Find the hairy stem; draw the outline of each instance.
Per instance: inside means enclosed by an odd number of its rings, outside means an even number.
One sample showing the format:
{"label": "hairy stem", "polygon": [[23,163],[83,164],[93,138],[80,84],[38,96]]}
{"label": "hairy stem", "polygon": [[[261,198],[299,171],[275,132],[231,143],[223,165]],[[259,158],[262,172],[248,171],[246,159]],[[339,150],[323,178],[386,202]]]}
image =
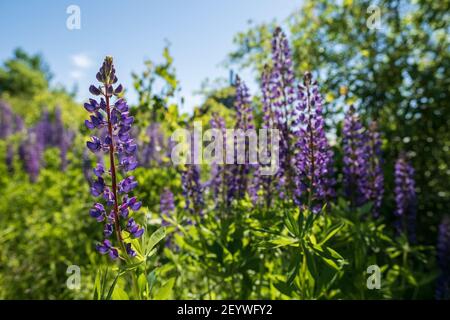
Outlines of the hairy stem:
{"label": "hairy stem", "polygon": [[114,197],[114,217],[115,231],[117,239],[120,244],[125,255],[126,251],[123,241],[119,219],[118,211],[119,211],[117,187],[117,182],[115,162],[114,155],[115,150],[114,147],[113,134],[113,130],[111,120],[111,112],[110,101],[108,93],[107,94],[109,85],[105,85],[105,92],[106,108],[108,127],[108,133],[111,140],[111,143],[109,147],[110,166],[112,185],[112,189]]}

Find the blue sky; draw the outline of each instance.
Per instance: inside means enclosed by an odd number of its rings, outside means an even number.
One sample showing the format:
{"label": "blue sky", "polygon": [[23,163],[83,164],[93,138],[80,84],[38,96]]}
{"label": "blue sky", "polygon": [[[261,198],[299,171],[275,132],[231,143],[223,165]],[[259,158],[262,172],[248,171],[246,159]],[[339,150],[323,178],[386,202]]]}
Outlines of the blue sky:
{"label": "blue sky", "polygon": [[[161,61],[161,53],[167,39],[171,42],[171,49],[182,90],[181,94],[185,99],[184,111],[190,111],[202,98],[193,94],[199,89],[203,80],[208,78],[228,77],[228,71],[221,66],[226,56],[233,48],[232,39],[237,32],[247,29],[249,19],[256,23],[274,20],[281,21],[300,5],[300,1],[288,0],[161,0],[144,1],[140,0],[120,1],[116,0],[76,1],[35,1],[17,0],[0,2],[0,60],[10,57],[14,49],[19,46],[32,53],[39,52],[43,54],[55,75],[53,83],[61,83],[70,89],[76,82],[79,86],[79,100],[85,99],[88,85],[95,79],[95,73],[105,55],[113,55],[120,82],[130,89],[128,98],[132,103],[137,98],[131,87],[131,71],[142,71],[144,58]],[[69,30],[66,26],[67,15],[66,10],[69,5],[79,5],[81,12],[81,30]]]}

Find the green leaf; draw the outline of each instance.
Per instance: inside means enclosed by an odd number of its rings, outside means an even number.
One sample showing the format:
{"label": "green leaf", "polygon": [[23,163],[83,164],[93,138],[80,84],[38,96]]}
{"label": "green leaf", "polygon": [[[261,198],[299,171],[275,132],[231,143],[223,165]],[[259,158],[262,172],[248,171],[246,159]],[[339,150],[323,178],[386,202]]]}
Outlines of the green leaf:
{"label": "green leaf", "polygon": [[101,269],[99,269],[96,274],[94,285],[94,290],[93,299],[96,300],[100,300],[101,298],[101,284],[100,280],[101,276]]}
{"label": "green leaf", "polygon": [[150,237],[147,242],[145,246],[145,256],[148,257],[148,256],[152,251],[152,250],[165,236],[166,235],[164,226],[163,228],[162,226],[161,228],[157,229]]}
{"label": "green leaf", "polygon": [[281,293],[287,296],[291,297],[293,292],[293,287],[290,286],[283,281],[277,281],[273,283],[273,286]]}
{"label": "green leaf", "polygon": [[297,223],[294,217],[291,212],[287,211],[285,215],[286,216],[285,223],[285,224],[287,228],[291,233],[293,235],[298,237],[299,235],[299,228]]}
{"label": "green leaf", "polygon": [[[124,273],[123,271],[119,271],[115,277],[112,284],[111,285],[107,295],[105,299],[108,300],[109,300],[113,297],[113,293],[114,293],[117,282],[120,276]],[[117,300],[119,299],[114,299]]]}
{"label": "green leaf", "polygon": [[341,270],[342,266],[345,262],[344,258],[338,253],[334,250],[328,247],[322,247],[318,245],[314,246],[311,246],[314,252],[317,256],[321,257],[324,262],[331,267],[337,271]]}
{"label": "green leaf", "polygon": [[329,240],[345,226],[345,224],[343,223],[336,225],[330,229],[325,237],[319,244],[319,246],[321,246],[323,245]]}
{"label": "green leaf", "polygon": [[175,282],[175,278],[173,277],[174,278],[170,278],[157,292],[154,297],[155,300],[165,300],[169,298],[172,292],[173,287]]}
{"label": "green leaf", "polygon": [[116,286],[112,295],[112,299],[115,300],[129,300],[129,296],[128,295],[123,289],[118,286]]}
{"label": "green leaf", "polygon": [[149,289],[150,293],[151,293],[155,283],[156,283],[156,273],[155,271],[151,271],[147,276],[147,281],[149,285]]}

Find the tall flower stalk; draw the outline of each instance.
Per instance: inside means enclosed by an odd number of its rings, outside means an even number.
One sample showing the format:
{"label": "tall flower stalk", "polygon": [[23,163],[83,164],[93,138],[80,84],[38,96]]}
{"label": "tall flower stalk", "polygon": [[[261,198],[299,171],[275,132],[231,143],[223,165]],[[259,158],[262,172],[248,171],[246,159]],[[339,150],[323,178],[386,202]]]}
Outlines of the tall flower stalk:
{"label": "tall flower stalk", "polygon": [[295,82],[292,56],[287,37],[281,29],[277,28],[273,34],[272,43],[272,58],[273,66],[271,71],[262,79],[264,83],[268,88],[268,95],[265,103],[269,103],[273,109],[274,116],[274,120],[280,133],[279,160],[279,167],[277,175],[279,195],[284,199],[292,184],[292,178],[293,174],[292,165],[293,161],[291,151],[294,139],[292,135],[292,125],[295,120],[295,106],[296,98],[294,80]]}
{"label": "tall flower stalk", "polygon": [[[215,204],[217,205],[220,199],[224,203],[228,203],[227,194],[227,185],[226,181],[228,180],[229,172],[226,166],[223,162],[223,152],[221,161],[217,163],[215,158],[211,164],[211,176],[208,184],[212,192]],[[226,147],[226,127],[224,119],[216,113],[214,113],[211,118],[210,123],[211,129],[215,130],[222,135],[222,147],[224,151]]]}
{"label": "tall flower stalk", "polygon": [[[96,197],[103,196],[106,203],[106,207],[101,203],[95,203],[89,214],[98,221],[104,223],[104,234],[105,238],[102,243],[97,245],[97,250],[102,254],[108,254],[112,259],[133,257],[137,254],[132,248],[131,242],[128,242],[130,238],[140,238],[145,230],[137,224],[133,217],[129,217],[131,211],[140,210],[141,204],[136,198],[127,195],[138,185],[133,176],[125,176],[127,172],[134,170],[138,166],[134,157],[137,147],[130,135],[131,126],[134,120],[129,114],[128,107],[124,99],[118,97],[123,89],[122,85],[114,86],[117,82],[112,57],[106,57],[96,77],[100,84],[99,86],[90,85],[89,91],[94,95],[101,97],[99,101],[92,99],[84,105],[85,109],[91,113],[90,120],[86,120],[85,124],[89,130],[107,128],[105,134],[100,137],[92,136],[91,141],[87,141],[87,147],[94,153],[102,150],[109,155],[109,170],[105,169],[101,162],[93,169],[96,178],[91,187],[91,194]],[[116,245],[108,239],[114,232],[116,236]],[[119,181],[119,169],[124,175],[123,180]],[[113,96],[117,98],[114,104],[110,103]],[[109,180],[111,184],[107,186],[105,179]],[[124,231],[128,233],[126,237],[122,236]],[[123,196],[122,201],[119,200],[119,195]]]}
{"label": "tall flower stalk", "polygon": [[325,125],[322,113],[322,100],[318,88],[317,83],[313,82],[311,73],[307,72],[304,76],[303,85],[299,85],[299,97],[297,131],[297,137],[296,170],[297,169],[295,199],[299,205],[306,205],[315,212],[318,212],[325,202],[327,198],[333,194],[332,186],[333,182],[331,175],[332,161],[332,152],[329,146],[325,133]]}
{"label": "tall flower stalk", "polygon": [[401,154],[397,160],[395,166],[395,193],[396,207],[395,214],[398,219],[396,223],[396,226],[398,233],[406,233],[410,242],[415,242],[416,238],[415,230],[416,228],[416,206],[417,202],[415,190],[414,169],[408,161],[405,154]]}
{"label": "tall flower stalk", "polygon": [[445,216],[439,226],[438,232],[437,253],[437,260],[438,266],[441,272],[439,276],[437,281],[436,294],[436,299],[441,300],[450,299],[450,216]]}
{"label": "tall flower stalk", "polygon": [[[235,159],[235,163],[232,167],[232,173],[230,176],[231,180],[229,182],[229,197],[232,199],[240,199],[244,197],[249,187],[249,174],[253,166],[250,162],[249,149],[249,145],[245,137],[246,131],[254,129],[252,107],[248,88],[244,82],[237,76],[236,79],[236,97],[235,106],[237,118],[235,129],[237,130],[241,130],[244,135],[244,141],[239,141],[242,140],[236,137],[234,141]],[[241,156],[239,147],[245,147],[243,155],[244,159],[244,163],[239,163],[238,158]]]}
{"label": "tall flower stalk", "polygon": [[365,190],[365,196],[367,200],[372,202],[372,213],[375,218],[379,216],[384,192],[384,179],[382,165],[381,138],[376,121],[372,121],[369,126],[366,148],[368,163],[368,167],[367,184]]}
{"label": "tall flower stalk", "polygon": [[187,210],[197,218],[197,215],[203,216],[204,199],[203,196],[203,186],[200,180],[200,170],[199,165],[193,164],[188,164],[185,169],[181,174],[182,193],[185,200],[185,209]]}
{"label": "tall flower stalk", "polygon": [[343,132],[343,162],[344,188],[345,194],[351,203],[352,207],[356,207],[365,203],[366,198],[365,196],[368,177],[368,156],[366,148],[366,133],[357,113],[353,105],[351,105],[344,119]]}

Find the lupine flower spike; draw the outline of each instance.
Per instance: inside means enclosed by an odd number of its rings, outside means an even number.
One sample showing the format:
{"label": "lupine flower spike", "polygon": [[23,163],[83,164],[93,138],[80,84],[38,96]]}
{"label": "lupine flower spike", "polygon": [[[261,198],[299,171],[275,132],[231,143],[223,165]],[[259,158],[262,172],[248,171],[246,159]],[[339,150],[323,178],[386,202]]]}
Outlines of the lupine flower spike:
{"label": "lupine flower spike", "polygon": [[[101,85],[97,86],[91,85],[89,91],[95,96],[101,96],[100,100],[91,99],[83,106],[91,114],[90,119],[85,122],[87,129],[98,129],[105,134],[99,137],[93,136],[87,143],[88,149],[95,153],[102,150],[109,155],[109,171],[100,162],[93,170],[96,180],[92,183],[91,192],[94,197],[103,197],[105,205],[96,202],[90,211],[90,215],[98,221],[104,223],[104,237],[108,238],[115,234],[116,238],[115,243],[108,239],[97,245],[97,250],[102,254],[108,254],[113,259],[123,257],[120,252],[125,256],[133,257],[137,254],[132,248],[131,243],[125,241],[129,238],[140,238],[145,230],[130,216],[130,211],[138,211],[142,205],[136,198],[128,195],[138,184],[133,176],[125,176],[123,180],[118,181],[119,170],[124,174],[135,169],[138,165],[134,156],[137,147],[130,135],[131,126],[134,119],[129,114],[128,106],[123,98],[117,98],[114,104],[110,103],[112,98],[119,95],[123,90],[122,85],[115,86],[117,79],[111,57],[106,57],[102,66],[96,76]],[[124,238],[121,231],[127,231],[128,237]],[[107,186],[107,181],[111,183]]]}
{"label": "lupine flower spike", "polygon": [[366,148],[368,162],[368,169],[367,184],[365,190],[365,196],[367,200],[372,202],[372,213],[375,218],[379,216],[380,207],[381,207],[384,189],[384,179],[382,167],[382,163],[381,140],[376,121],[372,121],[369,126]]}
{"label": "lupine flower spike", "polygon": [[439,276],[437,281],[436,294],[436,299],[441,300],[446,300],[450,299],[450,216],[445,216],[439,226],[438,232],[437,253],[437,260],[438,266],[441,272]]}
{"label": "lupine flower spike", "polygon": [[170,215],[175,209],[174,199],[173,194],[170,190],[169,188],[164,188],[164,190],[160,197],[160,210],[163,217],[162,221],[162,225],[164,226],[168,226],[169,222],[164,218],[166,217],[170,217]]}
{"label": "lupine flower spike", "polygon": [[[240,147],[245,146],[244,153],[238,150],[236,153],[235,165],[232,166],[232,173],[230,176],[229,187],[228,192],[229,200],[243,198],[249,187],[248,175],[254,165],[250,164],[249,150],[248,145],[246,140],[242,141],[234,140],[235,147],[240,146]],[[236,99],[235,104],[237,120],[235,128],[245,133],[248,130],[254,129],[252,109],[249,91],[245,83],[237,76],[236,79]],[[242,157],[245,158],[239,161],[238,157]]]}
{"label": "lupine flower spike", "polygon": [[[332,185],[333,183],[330,170],[332,163],[332,153],[325,135],[325,125],[322,113],[322,100],[316,83],[312,81],[311,73],[307,72],[304,76],[303,85],[299,85],[298,125],[297,138],[298,136],[297,146],[298,150],[297,155],[296,167],[297,171],[296,180],[296,200],[298,204],[302,205],[302,199],[306,200],[306,204],[315,212],[319,212],[328,197],[333,195]],[[306,197],[302,196],[306,193]]]}
{"label": "lupine flower spike", "polygon": [[415,232],[416,222],[416,204],[417,202],[415,190],[414,169],[407,160],[405,154],[401,154],[395,165],[395,193],[396,207],[395,214],[398,219],[396,223],[396,226],[398,233],[406,233],[410,242],[415,242],[416,238]]}
{"label": "lupine flower spike", "polygon": [[267,77],[262,79],[266,84],[269,93],[267,101],[272,105],[275,121],[280,132],[279,161],[279,169],[277,174],[279,194],[281,198],[286,198],[286,193],[292,184],[293,171],[291,170],[292,166],[291,147],[293,138],[292,135],[292,125],[295,120],[295,104],[297,98],[295,92],[293,63],[288,40],[281,28],[277,28],[273,34],[272,45],[272,57],[273,67],[270,73],[265,75]]}
{"label": "lupine flower spike", "polygon": [[357,113],[353,105],[351,105],[344,119],[343,132],[343,162],[344,188],[345,194],[350,201],[353,208],[354,207],[359,206],[365,203],[365,196],[368,177],[368,155],[366,151],[366,133]]}

